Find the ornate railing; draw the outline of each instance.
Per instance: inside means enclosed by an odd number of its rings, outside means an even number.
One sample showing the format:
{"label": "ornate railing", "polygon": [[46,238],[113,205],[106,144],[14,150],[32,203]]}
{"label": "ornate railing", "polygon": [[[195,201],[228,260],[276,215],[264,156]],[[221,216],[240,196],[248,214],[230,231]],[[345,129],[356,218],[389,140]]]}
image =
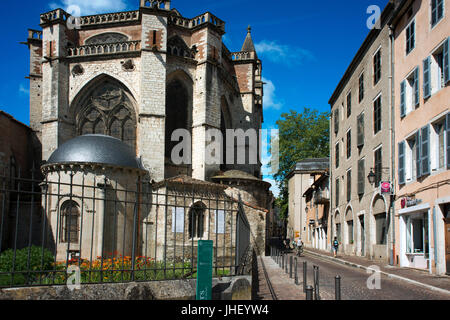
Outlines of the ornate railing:
{"label": "ornate railing", "polygon": [[60,20],[67,21],[68,17],[70,17],[70,15],[68,13],[61,9],[57,9],[40,15],[40,23],[42,24],[54,21]]}
{"label": "ornate railing", "polygon": [[219,19],[210,13],[208,12],[191,19],[188,19],[180,16],[174,15],[169,16],[168,21],[169,24],[175,25],[191,29],[200,25],[204,24],[209,23],[214,25],[223,31],[225,31],[225,22]]}
{"label": "ornate railing", "polygon": [[139,51],[141,47],[140,46],[141,41],[129,41],[125,42],[109,43],[101,44],[97,44],[87,45],[70,48],[68,48],[68,57],[89,56],[96,55],[111,54],[127,52],[132,52]]}
{"label": "ornate railing", "polygon": [[231,60],[236,61],[251,60],[255,59],[255,52],[249,52],[243,51],[245,52],[235,52],[231,53]]}
{"label": "ornate railing", "polygon": [[80,17],[80,25],[82,26],[99,25],[104,24],[124,22],[133,21],[139,21],[139,11],[129,11],[127,12],[123,12],[104,14]]}

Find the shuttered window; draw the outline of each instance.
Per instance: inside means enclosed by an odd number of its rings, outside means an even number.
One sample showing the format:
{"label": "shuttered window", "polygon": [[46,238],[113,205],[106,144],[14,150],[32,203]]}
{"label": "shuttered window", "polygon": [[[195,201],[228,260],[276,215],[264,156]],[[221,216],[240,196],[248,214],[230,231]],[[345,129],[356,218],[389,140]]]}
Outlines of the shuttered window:
{"label": "shuttered window", "polygon": [[405,143],[403,140],[398,146],[399,154],[398,173],[399,184],[405,184]]}
{"label": "shuttered window", "polygon": [[377,187],[380,185],[382,177],[382,148],[380,148],[375,151],[374,156],[375,162],[374,160],[375,179],[375,187]]}
{"label": "shuttered window", "polygon": [[381,96],[374,101],[374,134],[379,133],[377,132],[381,131],[382,126],[381,113]]}
{"label": "shuttered window", "polygon": [[444,0],[431,0],[432,11],[432,15],[431,24],[433,28],[443,17],[444,13]]}
{"label": "shuttered window", "polygon": [[340,155],[339,148],[340,150],[339,145],[339,143],[337,143],[335,147],[335,165],[337,169],[339,166]]}
{"label": "shuttered window", "polygon": [[350,202],[351,200],[351,170],[347,171],[347,202]]}
{"label": "shuttered window", "polygon": [[361,102],[364,98],[364,73],[362,73],[359,79],[359,102]]}
{"label": "shuttered window", "polygon": [[347,96],[347,118],[350,117],[352,108],[351,102],[352,98],[351,92],[349,92]]}
{"label": "shuttered window", "polygon": [[450,113],[448,113],[446,117],[446,130],[447,150],[447,169],[450,169]]}
{"label": "shuttered window", "polygon": [[337,134],[339,131],[339,108],[338,106],[334,113],[334,132]]}
{"label": "shuttered window", "polygon": [[403,117],[406,115],[406,82],[405,80],[401,82],[400,97],[400,116]]}
{"label": "shuttered window", "polygon": [[409,54],[415,47],[415,21],[413,20],[407,28],[406,31],[406,54]]}
{"label": "shuttered window", "polygon": [[351,149],[352,145],[351,138],[351,131],[350,129],[347,133],[347,158],[348,160],[351,156]]}
{"label": "shuttered window", "polygon": [[422,176],[430,174],[430,128],[431,127],[427,126],[421,129],[421,138],[420,136],[421,142],[421,172]]}
{"label": "shuttered window", "polygon": [[374,85],[376,85],[379,81],[381,78],[381,48],[374,56],[373,60],[374,70]]}
{"label": "shuttered window", "polygon": [[336,190],[335,196],[336,202],[336,206],[339,206],[339,197],[340,191],[339,178],[337,178],[336,181],[336,185],[335,192]]}
{"label": "shuttered window", "polygon": [[365,190],[365,159],[361,159],[358,163],[358,194],[360,195],[364,194]]}
{"label": "shuttered window", "polygon": [[430,97],[431,93],[431,86],[430,67],[430,61],[431,61],[430,57],[427,57],[423,62],[423,77],[424,85],[423,83],[424,97],[425,99]]}
{"label": "shuttered window", "polygon": [[364,114],[362,114],[358,116],[357,121],[357,146],[360,147],[364,145]]}
{"label": "shuttered window", "polygon": [[416,132],[415,149],[412,151],[415,152],[416,172],[416,178],[420,178],[422,175],[421,148],[421,137],[420,130],[418,130],[417,134]]}
{"label": "shuttered window", "polygon": [[450,60],[450,37],[444,42],[443,53],[443,61],[444,79],[444,83],[447,84],[450,80],[450,68],[449,64]]}

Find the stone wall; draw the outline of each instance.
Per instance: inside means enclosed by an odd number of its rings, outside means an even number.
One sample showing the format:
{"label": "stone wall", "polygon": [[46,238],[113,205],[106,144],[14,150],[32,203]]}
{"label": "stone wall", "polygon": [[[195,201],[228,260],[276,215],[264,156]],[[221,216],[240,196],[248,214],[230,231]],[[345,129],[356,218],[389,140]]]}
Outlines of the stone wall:
{"label": "stone wall", "polygon": [[[80,289],[75,289],[72,291],[66,286],[37,287],[6,289],[0,289],[0,300],[195,300],[196,292],[196,279],[192,280],[184,280],[162,281],[131,283],[82,285]],[[251,296],[252,280],[251,276],[237,276],[229,278],[214,278],[212,281],[212,296],[213,300],[251,300]]]}

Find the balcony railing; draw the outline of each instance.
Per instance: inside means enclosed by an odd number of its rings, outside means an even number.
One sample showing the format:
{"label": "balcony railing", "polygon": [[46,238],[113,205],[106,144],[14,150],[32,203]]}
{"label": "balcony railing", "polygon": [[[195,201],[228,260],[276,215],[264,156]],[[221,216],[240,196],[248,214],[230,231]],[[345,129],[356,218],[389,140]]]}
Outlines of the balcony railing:
{"label": "balcony railing", "polygon": [[135,52],[140,50],[140,45],[141,41],[128,41],[126,42],[109,43],[101,44],[97,44],[87,45],[70,48],[68,48],[68,56],[71,57],[88,56],[109,54],[113,54],[127,52]]}
{"label": "balcony railing", "polygon": [[130,11],[128,12],[123,12],[104,14],[80,17],[80,25],[83,26],[97,25],[115,23],[125,22],[132,21],[139,21],[139,11]]}
{"label": "balcony railing", "polygon": [[330,201],[330,194],[329,189],[318,189],[320,190],[316,190],[314,196],[315,203],[320,204],[326,203]]}
{"label": "balcony railing", "polygon": [[255,52],[248,52],[245,51],[241,52],[235,52],[231,53],[231,60],[234,61],[240,61],[251,60],[255,59]]}

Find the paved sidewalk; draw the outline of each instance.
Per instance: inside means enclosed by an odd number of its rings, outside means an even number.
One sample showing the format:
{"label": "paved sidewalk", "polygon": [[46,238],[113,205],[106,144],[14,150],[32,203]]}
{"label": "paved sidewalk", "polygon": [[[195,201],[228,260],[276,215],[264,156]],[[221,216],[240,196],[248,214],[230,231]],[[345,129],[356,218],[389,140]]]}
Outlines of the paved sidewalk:
{"label": "paved sidewalk", "polygon": [[424,271],[410,268],[402,268],[394,266],[390,266],[378,261],[370,260],[366,258],[362,257],[346,255],[338,252],[337,258],[334,258],[332,253],[310,248],[305,248],[305,254],[311,254],[328,260],[358,268],[367,269],[376,266],[379,268],[381,273],[389,277],[401,280],[437,291],[450,294],[450,276],[442,276],[430,275],[428,271]]}
{"label": "paved sidewalk", "polygon": [[[290,279],[288,274],[278,266],[270,256],[260,256],[258,259],[258,270],[260,286],[260,292],[258,292],[259,298],[265,300],[272,299],[265,275],[269,278],[269,281],[278,300],[305,300],[305,295],[303,292],[303,286],[295,284],[294,277]],[[263,265],[264,265],[266,273],[264,273]]]}

